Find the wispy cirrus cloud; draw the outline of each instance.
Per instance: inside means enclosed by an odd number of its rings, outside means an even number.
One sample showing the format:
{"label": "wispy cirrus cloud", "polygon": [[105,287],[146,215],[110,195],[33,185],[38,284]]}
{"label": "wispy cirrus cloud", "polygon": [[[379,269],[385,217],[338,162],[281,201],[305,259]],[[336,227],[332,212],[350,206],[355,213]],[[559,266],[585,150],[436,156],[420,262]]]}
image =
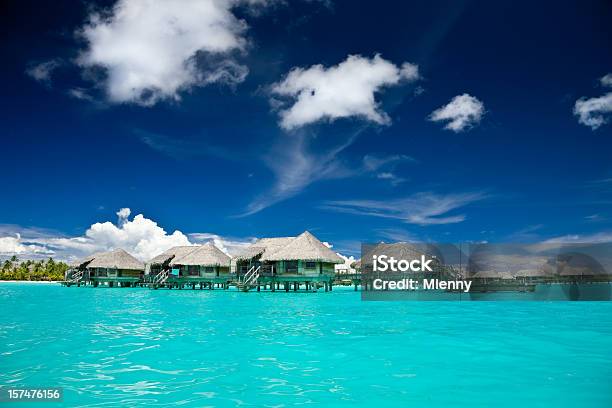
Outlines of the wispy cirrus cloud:
{"label": "wispy cirrus cloud", "polygon": [[339,153],[352,143],[352,138],[341,144],[324,151],[313,152],[308,149],[308,137],[300,134],[276,146],[271,154],[266,156],[265,163],[274,174],[275,180],[271,188],[265,191],[254,199],[247,207],[245,212],[236,217],[243,217],[257,213],[268,207],[295,196],[315,182],[327,179],[336,179],[348,177],[354,172],[346,167],[338,157]]}
{"label": "wispy cirrus cloud", "polygon": [[459,223],[466,219],[465,214],[453,215],[448,214],[453,211],[484,199],[488,196],[482,192],[451,194],[437,194],[429,192],[421,192],[405,198],[385,200],[348,200],[328,201],[323,204],[321,208],[333,211],[351,214],[401,220],[403,223],[422,225],[420,226]]}
{"label": "wispy cirrus cloud", "polygon": [[231,160],[237,159],[241,156],[240,152],[212,144],[210,141],[203,138],[191,139],[186,139],[172,138],[162,134],[147,131],[140,129],[134,129],[134,133],[140,140],[143,143],[152,149],[175,159],[180,160],[187,158],[206,156],[211,156]]}
{"label": "wispy cirrus cloud", "polygon": [[271,93],[284,100],[273,99],[274,104],[282,106],[280,113],[280,126],[287,131],[321,121],[332,122],[341,118],[355,117],[381,125],[390,123],[390,117],[381,109],[374,95],[386,87],[395,86],[403,82],[412,82],[419,78],[418,67],[414,64],[406,62],[398,66],[384,59],[378,54],[371,58],[363,57],[359,55],[349,55],[346,60],[334,66],[328,67],[319,64],[306,68],[293,68],[284,79],[272,86]]}
{"label": "wispy cirrus cloud", "polygon": [[[275,180],[272,186],[260,195],[256,197],[238,217],[243,217],[257,213],[271,206],[300,194],[311,185],[319,181],[355,177],[367,174],[381,174],[393,168],[401,162],[414,162],[415,160],[406,155],[365,155],[360,166],[347,166],[343,160],[341,153],[353,143],[363,129],[361,129],[350,136],[347,140],[330,148],[314,150],[309,147],[310,138],[302,133],[294,135],[288,140],[283,139],[270,154],[266,155],[265,163],[273,173]],[[383,177],[382,179],[396,184],[405,180],[392,173],[391,178]]]}
{"label": "wispy cirrus cloud", "polygon": [[457,133],[467,130],[479,124],[485,113],[484,104],[476,98],[466,93],[456,96],[446,105],[432,112],[429,117],[429,121],[440,122],[447,122],[444,128]]}
{"label": "wispy cirrus cloud", "polygon": [[608,231],[604,231],[600,232],[585,234],[569,234],[548,239],[544,241],[545,244],[552,243],[605,243],[612,242],[612,232]]}

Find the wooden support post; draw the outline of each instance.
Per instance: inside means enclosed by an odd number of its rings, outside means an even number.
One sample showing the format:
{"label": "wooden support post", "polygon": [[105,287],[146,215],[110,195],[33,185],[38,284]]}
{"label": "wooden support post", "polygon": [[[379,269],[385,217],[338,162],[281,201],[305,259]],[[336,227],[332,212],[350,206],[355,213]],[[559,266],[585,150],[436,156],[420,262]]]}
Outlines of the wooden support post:
{"label": "wooden support post", "polygon": [[357,291],[358,290],[357,281],[355,281],[354,284],[354,291]]}
{"label": "wooden support post", "polygon": [[284,288],[287,293],[289,290],[289,283],[287,282],[284,283]]}
{"label": "wooden support post", "polygon": [[329,283],[329,291],[331,292],[333,288],[333,281],[330,280]]}

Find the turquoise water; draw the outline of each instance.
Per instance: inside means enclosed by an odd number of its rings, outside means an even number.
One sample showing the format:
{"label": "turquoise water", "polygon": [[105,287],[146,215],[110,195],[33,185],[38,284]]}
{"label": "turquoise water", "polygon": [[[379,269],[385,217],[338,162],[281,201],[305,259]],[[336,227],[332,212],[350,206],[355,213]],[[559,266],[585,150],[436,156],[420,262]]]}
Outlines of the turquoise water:
{"label": "turquoise water", "polygon": [[66,406],[211,406],[220,407],[253,406],[281,407],[314,404],[345,407],[370,406],[571,407],[612,407],[612,302],[362,302],[357,292],[336,289],[331,293],[242,293],[218,290],[213,291],[86,288],[66,288],[55,285],[0,283],[0,386],[64,386]]}

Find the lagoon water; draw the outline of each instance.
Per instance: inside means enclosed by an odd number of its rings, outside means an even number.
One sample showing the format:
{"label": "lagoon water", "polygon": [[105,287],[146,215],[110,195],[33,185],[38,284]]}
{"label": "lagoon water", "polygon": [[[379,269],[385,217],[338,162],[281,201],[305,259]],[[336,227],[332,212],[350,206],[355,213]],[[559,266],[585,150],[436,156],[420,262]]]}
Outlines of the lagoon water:
{"label": "lagoon water", "polygon": [[[332,407],[374,406],[379,407],[437,406],[502,407],[612,407],[612,302],[363,302],[353,289],[334,288],[333,293],[240,293],[232,291],[83,288],[0,282],[0,386],[33,386],[64,387],[64,406],[210,406],[219,407],[258,406],[277,407],[316,404]],[[26,406],[55,406],[51,403],[30,403]]]}

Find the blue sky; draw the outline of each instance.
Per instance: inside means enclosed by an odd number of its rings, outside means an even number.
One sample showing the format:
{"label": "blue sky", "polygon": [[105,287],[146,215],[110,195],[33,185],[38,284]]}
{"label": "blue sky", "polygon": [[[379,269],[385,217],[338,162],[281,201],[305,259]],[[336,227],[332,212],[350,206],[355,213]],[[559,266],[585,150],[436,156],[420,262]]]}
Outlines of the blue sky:
{"label": "blue sky", "polygon": [[[98,2],[13,2],[4,6],[2,52],[4,59],[1,120],[2,156],[0,215],[0,253],[67,257],[123,244],[142,256],[171,244],[212,239],[231,248],[256,237],[295,235],[307,229],[345,254],[357,254],[360,241],[397,240],[475,241],[604,240],[612,239],[612,125],[612,76],[611,29],[612,5],[605,1],[557,2],[391,2],[233,0],[168,2],[142,7],[132,0]],[[131,215],[116,216],[120,208],[131,208]]]}

